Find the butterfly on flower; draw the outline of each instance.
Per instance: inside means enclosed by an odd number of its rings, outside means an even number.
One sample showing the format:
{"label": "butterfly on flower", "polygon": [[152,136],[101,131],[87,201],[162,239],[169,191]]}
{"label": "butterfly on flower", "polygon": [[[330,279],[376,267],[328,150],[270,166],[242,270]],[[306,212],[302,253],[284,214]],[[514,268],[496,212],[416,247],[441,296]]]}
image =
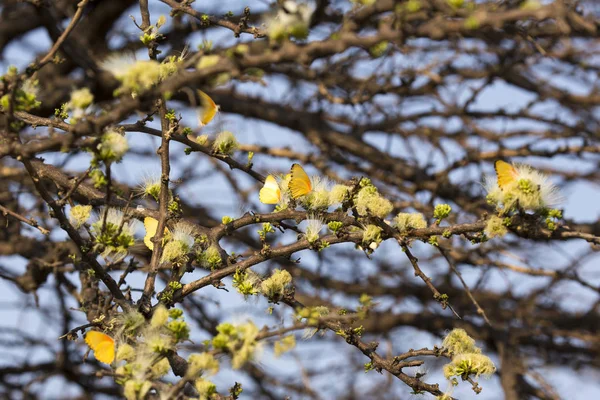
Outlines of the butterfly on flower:
{"label": "butterfly on flower", "polygon": [[115,355],[115,343],[114,339],[107,335],[101,332],[95,331],[88,331],[85,337],[85,341],[88,345],[93,351],[96,359],[103,363],[110,364],[114,361]]}
{"label": "butterfly on flower", "polygon": [[304,170],[300,165],[295,163],[291,168],[291,178],[289,183],[289,187],[292,198],[295,199],[306,195],[310,193],[313,189],[312,185],[311,180]]}
{"label": "butterfly on flower", "polygon": [[518,172],[516,168],[512,165],[506,162],[501,160],[497,160],[494,165],[497,176],[498,185],[501,189],[505,189],[508,185],[516,181],[518,176]]}
{"label": "butterfly on flower", "polygon": [[219,107],[213,100],[213,99],[204,92],[200,90],[197,90],[200,100],[201,106],[198,115],[199,123],[200,127],[204,126],[211,122],[219,111]]}
{"label": "butterfly on flower", "polygon": [[499,159],[494,165],[496,173],[496,179],[489,177],[485,179],[485,186],[487,193],[486,197],[489,203],[497,205],[502,209],[509,210],[514,209],[517,205],[520,209],[527,210],[541,210],[553,207],[563,202],[563,199],[558,189],[550,180],[548,176],[528,165],[522,164],[510,164]]}

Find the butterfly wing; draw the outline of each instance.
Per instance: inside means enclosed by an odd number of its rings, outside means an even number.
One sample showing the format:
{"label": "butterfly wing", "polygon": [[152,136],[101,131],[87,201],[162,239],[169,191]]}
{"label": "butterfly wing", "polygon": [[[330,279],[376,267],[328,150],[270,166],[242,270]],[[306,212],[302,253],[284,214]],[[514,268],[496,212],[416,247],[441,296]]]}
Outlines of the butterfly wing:
{"label": "butterfly wing", "polygon": [[516,169],[510,164],[501,160],[497,160],[494,165],[496,172],[498,181],[498,185],[501,189],[505,188],[508,184],[512,183],[516,179],[517,173]]}
{"label": "butterfly wing", "polygon": [[211,122],[217,113],[219,108],[213,100],[204,92],[198,89],[198,94],[200,98],[201,105],[201,109],[199,113],[199,118],[200,126],[204,126]]}
{"label": "butterfly wing", "polygon": [[266,179],[263,187],[259,193],[259,199],[262,203],[267,204],[276,204],[280,201],[281,197],[281,191],[277,182],[275,178],[270,174]]}
{"label": "butterfly wing", "polygon": [[158,221],[155,219],[151,217],[146,217],[144,220],[144,225],[146,232],[146,234],[144,238],[144,244],[151,250],[153,250],[153,244],[152,239],[155,235],[157,230],[158,225]]}
{"label": "butterfly wing", "polygon": [[304,196],[312,191],[312,185],[310,179],[302,167],[298,164],[293,164],[291,170],[291,178],[288,186],[290,190],[291,194],[294,199]]}
{"label": "butterfly wing", "polygon": [[[158,221],[151,217],[146,217],[144,220],[144,225],[146,232],[144,239],[144,244],[151,250],[153,250],[153,244],[152,240],[156,233],[158,226]],[[170,231],[165,226],[163,238],[163,241],[170,239]]]}
{"label": "butterfly wing", "polygon": [[115,351],[114,340],[109,336],[103,333],[96,331],[88,331],[85,337],[85,341],[88,345],[94,352],[96,359],[103,363],[110,364],[114,361],[115,355]]}

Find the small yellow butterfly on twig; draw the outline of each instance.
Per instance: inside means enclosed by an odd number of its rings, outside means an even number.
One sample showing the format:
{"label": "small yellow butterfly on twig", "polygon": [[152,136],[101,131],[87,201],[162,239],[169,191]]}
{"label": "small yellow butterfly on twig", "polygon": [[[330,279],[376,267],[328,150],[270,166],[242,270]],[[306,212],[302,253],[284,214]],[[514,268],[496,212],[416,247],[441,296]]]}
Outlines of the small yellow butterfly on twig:
{"label": "small yellow butterfly on twig", "polygon": [[494,165],[497,176],[498,182],[498,186],[502,189],[507,188],[505,187],[515,181],[516,177],[518,176],[518,172],[513,165],[501,160],[497,160]]}
{"label": "small yellow butterfly on twig", "polygon": [[280,202],[282,195],[281,190],[277,181],[272,175],[268,175],[265,181],[263,188],[259,192],[259,200],[264,204],[276,204]]}
{"label": "small yellow butterfly on twig", "polygon": [[85,337],[85,341],[88,345],[93,351],[96,359],[103,363],[110,364],[114,361],[115,355],[115,343],[114,339],[107,335],[103,333],[96,331],[88,331]]}
{"label": "small yellow butterfly on twig", "polygon": [[311,181],[309,177],[304,170],[299,164],[293,164],[291,168],[291,178],[289,183],[289,187],[293,200],[308,194],[312,191],[312,185]]}

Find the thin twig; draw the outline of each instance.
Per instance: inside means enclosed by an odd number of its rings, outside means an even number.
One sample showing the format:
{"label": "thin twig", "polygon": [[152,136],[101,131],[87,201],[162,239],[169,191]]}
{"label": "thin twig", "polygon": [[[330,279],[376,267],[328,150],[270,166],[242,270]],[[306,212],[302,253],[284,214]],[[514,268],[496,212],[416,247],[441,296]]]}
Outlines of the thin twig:
{"label": "thin twig", "polygon": [[56,41],[52,47],[46,55],[42,59],[38,64],[38,68],[40,68],[46,64],[51,61],[54,56],[66,39],[75,27],[83,15],[83,12],[89,0],[83,0],[78,3],[76,12],[69,24],[64,31]]}
{"label": "thin twig", "polygon": [[44,235],[49,235],[50,231],[40,226],[37,221],[31,218],[29,219],[5,207],[0,204],[0,210],[5,216],[9,215],[18,220],[32,227],[37,229]]}
{"label": "thin twig", "polygon": [[461,274],[456,267],[454,262],[449,255],[446,250],[439,246],[438,247],[439,251],[446,260],[452,270],[457,276],[461,282],[468,296],[475,306],[477,310],[478,314],[482,315],[486,323],[491,327],[493,327],[485,312],[474,297],[469,287],[464,280]]}

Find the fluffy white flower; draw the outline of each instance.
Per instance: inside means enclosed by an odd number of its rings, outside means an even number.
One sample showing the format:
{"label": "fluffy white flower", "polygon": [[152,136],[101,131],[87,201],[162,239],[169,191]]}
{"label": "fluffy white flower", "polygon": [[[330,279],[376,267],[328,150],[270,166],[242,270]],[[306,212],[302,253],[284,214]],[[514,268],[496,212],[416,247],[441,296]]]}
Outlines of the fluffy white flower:
{"label": "fluffy white flower", "polygon": [[[139,222],[135,219],[131,219],[125,223],[123,223],[125,216],[123,212],[117,209],[113,208],[109,208],[106,219],[106,223],[119,227],[123,224],[121,232],[130,236],[134,236],[136,231],[139,226]],[[103,207],[96,216],[96,221],[93,225],[100,224],[100,229],[104,216],[105,210]]]}
{"label": "fluffy white flower", "polygon": [[28,79],[23,82],[23,83],[21,87],[21,90],[30,95],[32,95],[36,97],[39,95],[39,88],[38,81],[33,79]]}
{"label": "fluffy white flower", "polygon": [[184,222],[178,222],[175,226],[172,233],[171,238],[164,247],[161,262],[172,261],[178,260],[190,252],[194,244],[195,239],[194,236],[194,227]]}
{"label": "fluffy white flower", "polygon": [[107,163],[120,161],[129,149],[129,146],[126,138],[118,132],[113,130],[109,130],[102,136],[101,141],[98,145],[98,158]]}
{"label": "fluffy white flower", "polygon": [[136,192],[140,195],[144,197],[151,196],[157,201],[160,193],[161,185],[161,173],[146,173],[142,178],[142,182],[139,184]]}
{"label": "fluffy white flower", "polygon": [[178,222],[174,227],[172,235],[172,240],[179,241],[186,245],[187,247],[191,248],[194,243],[194,235],[195,231],[193,226],[187,223],[183,222]]}
{"label": "fluffy white flower", "polygon": [[135,65],[136,61],[135,56],[130,53],[123,53],[121,54],[112,54],[105,59],[100,63],[100,68],[110,73],[118,78],[124,77],[131,68]]}
{"label": "fluffy white flower", "polygon": [[138,220],[132,219],[126,222],[124,214],[120,211],[111,207],[106,214],[106,219],[104,221],[105,209],[100,210],[96,217],[96,221],[91,226],[91,231],[95,238],[96,243],[103,246],[104,250],[101,255],[106,259],[114,256],[117,258],[126,256],[129,247],[133,245],[135,241],[135,233],[139,224]]}
{"label": "fluffy white flower", "polygon": [[304,236],[311,244],[318,240],[321,230],[323,229],[324,223],[323,221],[317,218],[306,219],[307,223]]}

